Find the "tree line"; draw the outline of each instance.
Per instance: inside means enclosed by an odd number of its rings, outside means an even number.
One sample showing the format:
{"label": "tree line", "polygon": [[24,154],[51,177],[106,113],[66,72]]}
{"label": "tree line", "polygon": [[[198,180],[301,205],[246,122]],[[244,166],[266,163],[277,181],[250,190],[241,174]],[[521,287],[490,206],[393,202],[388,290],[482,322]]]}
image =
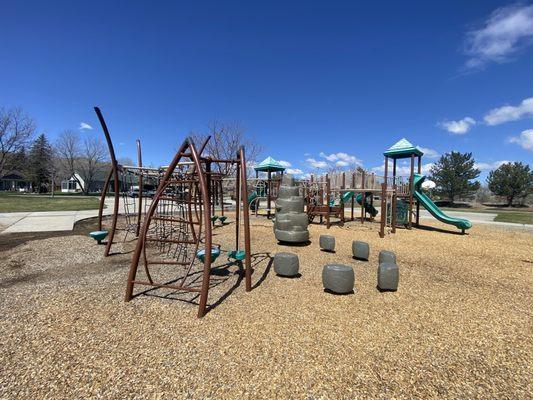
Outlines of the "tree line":
{"label": "tree line", "polygon": [[[60,134],[55,142],[51,143],[43,133],[34,138],[36,129],[35,121],[19,108],[8,109],[0,107],[0,178],[9,171],[16,170],[24,174],[32,184],[33,190],[41,193],[51,190],[62,179],[74,178],[85,195],[92,190],[96,176],[108,168],[107,150],[101,138],[92,136],[82,138],[79,133],[72,130],[66,130]],[[430,179],[436,183],[434,194],[440,198],[454,203],[457,199],[470,199],[480,190],[481,184],[477,179],[480,174],[472,154],[452,151],[443,155],[430,169]],[[240,145],[245,145],[248,162],[255,161],[262,149],[258,142],[246,138],[243,126],[237,122],[226,123],[212,120],[206,133],[190,132],[199,147],[209,134],[211,138],[207,145],[206,153],[215,158],[226,159],[234,157]],[[511,162],[502,165],[490,172],[487,181],[488,189],[495,195],[505,198],[507,206],[511,206],[517,201],[523,202],[533,191],[533,172],[528,164],[520,162]],[[221,167],[228,169],[218,171],[224,174],[231,174],[233,166],[228,164]],[[126,164],[134,164],[129,159]],[[82,177],[82,181],[78,180],[78,175]]]}
{"label": "tree line", "polygon": [[[103,142],[100,138],[90,136],[83,139],[76,131],[66,130],[61,133],[55,142],[51,143],[43,132],[35,137],[36,127],[34,120],[30,117],[20,108],[7,109],[2,107],[0,111],[0,178],[10,171],[17,171],[23,174],[32,185],[33,191],[40,193],[52,191],[62,179],[75,178],[84,194],[88,194],[92,189],[97,174],[108,168],[107,149]],[[78,178],[78,174],[82,177],[82,181]]]}
{"label": "tree line", "polygon": [[[453,204],[458,198],[467,199],[472,198],[481,188],[480,182],[476,180],[481,172],[475,165],[475,161],[471,153],[464,153],[452,151],[443,155],[430,170],[430,179],[436,183],[435,194],[443,199],[449,200]],[[488,189],[495,195],[505,198],[507,206],[511,206],[517,201],[524,202],[533,191],[533,172],[528,164],[520,162],[509,162],[501,165],[489,173],[487,180]]]}

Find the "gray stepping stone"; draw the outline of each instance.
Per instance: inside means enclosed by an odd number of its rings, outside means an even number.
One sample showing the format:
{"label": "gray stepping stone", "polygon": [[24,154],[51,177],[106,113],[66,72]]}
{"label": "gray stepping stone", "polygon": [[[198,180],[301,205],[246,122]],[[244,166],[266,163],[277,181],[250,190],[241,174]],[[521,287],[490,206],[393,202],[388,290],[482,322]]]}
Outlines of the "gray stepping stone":
{"label": "gray stepping stone", "polygon": [[396,291],[398,287],[399,277],[399,267],[394,263],[384,263],[379,265],[378,270],[378,289],[385,291]]}
{"label": "gray stepping stone", "polygon": [[276,273],[281,276],[292,277],[298,275],[299,267],[299,260],[297,255],[293,253],[286,252],[277,253],[274,257],[274,269]]}
{"label": "gray stepping stone", "polygon": [[335,237],[334,237],[330,235],[320,235],[319,240],[319,244],[321,249],[328,251],[334,251],[335,247]]}
{"label": "gray stepping stone", "polygon": [[336,293],[342,294],[345,293],[349,293],[353,291],[355,280],[355,276],[353,268],[350,266],[339,264],[328,264],[323,267],[322,276],[323,284],[324,288]]}
{"label": "gray stepping stone", "polygon": [[362,260],[368,260],[369,258],[369,244],[365,242],[359,241],[353,241],[352,244],[352,254],[354,258]]}
{"label": "gray stepping stone", "polygon": [[396,264],[396,256],[394,252],[390,251],[383,250],[379,252],[379,264],[388,263]]}

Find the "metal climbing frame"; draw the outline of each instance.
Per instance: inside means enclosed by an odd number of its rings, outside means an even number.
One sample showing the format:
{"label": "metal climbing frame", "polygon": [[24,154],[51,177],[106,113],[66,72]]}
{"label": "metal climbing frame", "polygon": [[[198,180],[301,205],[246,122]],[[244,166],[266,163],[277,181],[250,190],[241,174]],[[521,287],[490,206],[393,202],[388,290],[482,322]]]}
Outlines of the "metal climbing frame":
{"label": "metal climbing frame", "polygon": [[[113,192],[114,200],[113,209],[111,217],[111,224],[105,249],[104,256],[109,256],[116,235],[120,205],[122,201],[125,222],[125,230],[124,242],[131,233],[136,239],[140,232],[142,221],[142,216],[146,211],[150,201],[144,190],[147,182],[151,182],[154,186],[158,185],[162,173],[162,169],[143,167],[142,162],[142,158],[141,143],[139,139],[136,140],[138,166],[126,166],[118,164],[110,134],[103,116],[99,108],[95,107],[95,111],[98,117],[102,127],[109,151],[111,162],[111,168],[108,174],[102,190],[99,207],[98,220],[98,230],[102,230],[103,211],[105,204],[105,199],[112,182],[113,185]],[[129,189],[138,185],[138,193],[128,193]]]}
{"label": "metal climbing frame", "polygon": [[[181,146],[170,165],[166,169],[145,218],[131,262],[127,283],[125,301],[131,301],[135,285],[151,286],[153,288],[165,288],[188,292],[196,292],[200,295],[198,317],[204,316],[206,312],[210,279],[212,256],[221,250],[212,241],[211,210],[212,192],[218,180],[211,177],[211,164],[216,163],[226,163],[237,164],[236,182],[235,186],[236,198],[244,201],[237,201],[236,214],[236,241],[238,249],[240,229],[240,212],[242,203],[245,249],[245,282],[247,291],[251,291],[251,255],[249,213],[246,204],[247,195],[246,178],[246,163],[244,149],[240,149],[235,159],[227,160],[218,160],[201,157],[201,152],[197,151],[193,141],[189,137]],[[141,259],[144,266],[145,279],[136,278]],[[177,277],[169,278],[168,270],[173,267],[178,269]],[[159,273],[163,267],[166,274],[159,274],[162,279],[154,279],[154,272]],[[203,257],[199,257],[199,250],[203,250]]]}

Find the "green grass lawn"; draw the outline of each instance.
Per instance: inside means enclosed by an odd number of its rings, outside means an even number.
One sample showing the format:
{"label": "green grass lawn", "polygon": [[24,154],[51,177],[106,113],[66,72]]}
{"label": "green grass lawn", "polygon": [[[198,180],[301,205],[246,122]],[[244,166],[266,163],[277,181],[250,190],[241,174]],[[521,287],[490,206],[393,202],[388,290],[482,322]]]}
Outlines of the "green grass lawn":
{"label": "green grass lawn", "polygon": [[48,195],[41,195],[0,193],[0,212],[24,212],[47,211],[77,211],[98,209],[100,200],[96,197],[72,197],[64,196],[52,198]]}
{"label": "green grass lawn", "polygon": [[516,212],[510,211],[508,212],[500,212],[494,220],[500,222],[522,223],[523,224],[533,224],[533,212]]}

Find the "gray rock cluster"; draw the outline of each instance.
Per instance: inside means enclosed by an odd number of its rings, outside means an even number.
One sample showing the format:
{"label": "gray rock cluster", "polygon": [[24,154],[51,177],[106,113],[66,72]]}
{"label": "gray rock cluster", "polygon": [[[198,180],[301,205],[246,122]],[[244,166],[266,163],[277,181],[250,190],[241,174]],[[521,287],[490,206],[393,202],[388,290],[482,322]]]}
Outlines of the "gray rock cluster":
{"label": "gray rock cluster", "polygon": [[304,198],[299,195],[299,189],[296,185],[294,179],[291,175],[284,175],[282,181],[279,191],[278,197],[276,201],[276,214],[274,224],[274,231],[276,239],[281,242],[296,243],[302,243],[309,241],[308,222],[308,217],[304,210]]}

